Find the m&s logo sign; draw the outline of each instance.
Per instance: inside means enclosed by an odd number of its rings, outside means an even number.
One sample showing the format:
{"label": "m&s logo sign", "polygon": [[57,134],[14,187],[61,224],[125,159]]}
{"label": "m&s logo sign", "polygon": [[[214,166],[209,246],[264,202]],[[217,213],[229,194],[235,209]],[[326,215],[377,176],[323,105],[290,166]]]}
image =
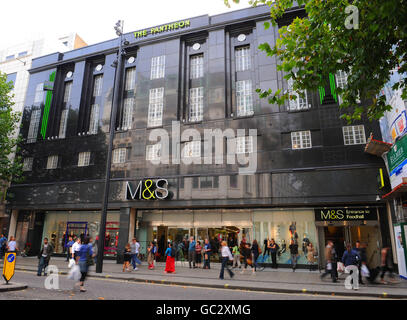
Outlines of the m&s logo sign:
{"label": "m&s logo sign", "polygon": [[132,182],[126,182],[126,200],[163,200],[169,197],[170,193],[168,190],[168,181],[165,179],[155,179],[157,180],[150,179],[140,180],[136,188]]}
{"label": "m&s logo sign", "polygon": [[341,220],[345,218],[343,210],[339,209],[332,209],[322,210],[321,208],[320,213],[320,217],[322,221],[327,220]]}

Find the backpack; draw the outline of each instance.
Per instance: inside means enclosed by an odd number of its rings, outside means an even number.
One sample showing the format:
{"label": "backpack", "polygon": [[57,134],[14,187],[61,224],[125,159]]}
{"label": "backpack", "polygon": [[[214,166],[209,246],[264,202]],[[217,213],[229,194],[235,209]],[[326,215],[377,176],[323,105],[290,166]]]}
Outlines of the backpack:
{"label": "backpack", "polygon": [[177,251],[174,245],[173,247],[172,245],[171,250],[171,257],[175,258]]}

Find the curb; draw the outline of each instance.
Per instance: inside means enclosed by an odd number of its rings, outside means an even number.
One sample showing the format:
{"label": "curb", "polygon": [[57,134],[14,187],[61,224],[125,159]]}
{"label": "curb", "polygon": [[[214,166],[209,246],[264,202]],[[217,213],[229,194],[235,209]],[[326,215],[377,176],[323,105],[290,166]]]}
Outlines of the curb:
{"label": "curb", "polygon": [[11,283],[7,284],[0,284],[0,292],[15,291],[19,290],[23,290],[27,288],[28,286],[27,284]]}
{"label": "curb", "polygon": [[[152,280],[136,278],[128,278],[112,275],[104,275],[88,274],[87,277],[92,278],[99,278],[117,280],[149,284],[162,284],[176,286],[199,287],[234,290],[260,292],[286,293],[297,294],[303,294],[326,295],[341,297],[345,296],[381,298],[390,299],[407,299],[407,294],[404,295],[400,294],[395,294],[384,292],[382,294],[374,293],[366,293],[359,291],[348,290],[350,292],[337,292],[325,290],[292,289],[282,288],[263,288],[240,286],[227,283],[223,284],[212,284],[198,283],[164,280]],[[27,271],[36,271],[34,270],[16,268],[16,270]],[[59,275],[66,275],[69,273],[65,271],[60,271]]]}

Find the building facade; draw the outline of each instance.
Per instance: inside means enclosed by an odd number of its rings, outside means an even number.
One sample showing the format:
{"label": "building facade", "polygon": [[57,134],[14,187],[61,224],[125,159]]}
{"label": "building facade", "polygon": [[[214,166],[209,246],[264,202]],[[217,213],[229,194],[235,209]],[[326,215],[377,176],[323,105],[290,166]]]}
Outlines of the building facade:
{"label": "building facade", "polygon": [[[7,82],[11,81],[14,87],[11,93],[14,94],[14,102],[13,111],[22,113],[24,108],[24,103],[28,85],[29,75],[29,71],[33,59],[54,52],[63,52],[79,48],[88,45],[75,33],[71,33],[53,38],[45,38],[26,42],[5,48],[0,48],[0,71],[7,74]],[[9,215],[5,210],[4,199],[0,199],[0,232],[6,234],[9,220]],[[19,132],[17,131],[14,134],[15,138]]]}
{"label": "building facade", "polygon": [[[306,244],[311,241],[321,254],[327,239],[334,239],[339,251],[343,251],[345,240],[353,243],[358,239],[369,243],[368,254],[372,265],[379,264],[377,250],[388,237],[387,211],[383,201],[379,201],[376,181],[378,169],[383,167],[381,160],[362,151],[369,133],[381,136],[378,122],[361,121],[350,126],[341,120],[335,95],[328,80],[324,92],[309,92],[284,106],[273,105],[258,97],[254,89],[293,90],[276,67],[277,61],[257,49],[262,42],[274,43],[278,35],[278,26],[265,30],[263,24],[269,17],[269,7],[261,6],[213,16],[206,15],[125,34],[127,42],[123,70],[119,70],[121,101],[116,120],[105,243],[105,255],[119,258],[126,243],[136,234],[144,253],[149,241],[156,240],[162,253],[168,240],[179,241],[191,235],[202,240],[207,237],[216,242],[225,239],[239,242],[244,238],[251,243],[255,238],[263,248],[264,239],[274,238],[281,247],[280,264],[289,264],[289,245],[291,240],[298,242],[300,250],[299,264],[306,264]],[[99,231],[108,142],[118,43],[117,39],[61,54],[55,54],[35,59],[32,65],[21,131],[25,141],[21,147],[26,166],[25,182],[12,185],[8,197],[12,214],[9,234],[15,234],[21,245],[29,241],[33,251],[38,250],[41,239],[46,236],[55,244],[56,252],[63,253],[64,234],[88,234],[95,238]],[[209,130],[218,130],[224,135],[217,145],[207,134]],[[280,22],[280,26],[304,11],[294,8]],[[25,238],[21,237],[21,229],[28,230]],[[337,75],[335,84],[340,86],[341,76]],[[220,153],[214,150],[220,146],[224,147]]]}

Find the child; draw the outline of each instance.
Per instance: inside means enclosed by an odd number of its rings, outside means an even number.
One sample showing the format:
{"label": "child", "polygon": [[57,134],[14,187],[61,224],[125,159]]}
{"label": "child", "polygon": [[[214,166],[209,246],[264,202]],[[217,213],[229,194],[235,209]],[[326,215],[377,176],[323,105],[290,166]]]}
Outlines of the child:
{"label": "child", "polygon": [[130,271],[129,266],[130,266],[131,256],[131,252],[130,245],[131,244],[127,243],[124,250],[124,257],[123,272],[125,272],[125,268],[128,271]]}

